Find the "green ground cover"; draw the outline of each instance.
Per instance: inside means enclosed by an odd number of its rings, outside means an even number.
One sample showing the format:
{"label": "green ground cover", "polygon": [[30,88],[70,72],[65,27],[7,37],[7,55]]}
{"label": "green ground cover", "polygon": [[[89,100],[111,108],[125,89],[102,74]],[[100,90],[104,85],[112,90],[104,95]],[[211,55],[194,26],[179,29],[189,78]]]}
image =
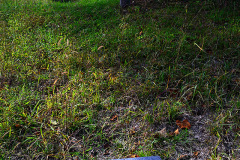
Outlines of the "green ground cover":
{"label": "green ground cover", "polygon": [[[155,1],[143,6],[132,6],[122,12],[119,6],[119,0],[78,0],[66,2],[47,0],[0,0],[0,158],[5,159],[66,159],[70,158],[89,159],[103,159],[158,155],[164,159],[240,159],[240,98],[239,94],[240,88],[240,25],[239,2],[234,1],[225,8],[212,1]],[[180,126],[176,121],[188,120],[191,127]]]}

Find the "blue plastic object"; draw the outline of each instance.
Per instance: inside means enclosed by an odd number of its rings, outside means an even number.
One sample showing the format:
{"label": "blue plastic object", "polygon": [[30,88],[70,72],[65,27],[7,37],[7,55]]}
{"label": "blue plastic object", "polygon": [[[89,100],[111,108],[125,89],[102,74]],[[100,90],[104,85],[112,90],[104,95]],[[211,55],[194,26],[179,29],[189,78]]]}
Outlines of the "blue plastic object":
{"label": "blue plastic object", "polygon": [[118,159],[114,159],[117,160],[160,160],[162,159],[158,156],[151,156],[149,157],[142,157],[130,158]]}

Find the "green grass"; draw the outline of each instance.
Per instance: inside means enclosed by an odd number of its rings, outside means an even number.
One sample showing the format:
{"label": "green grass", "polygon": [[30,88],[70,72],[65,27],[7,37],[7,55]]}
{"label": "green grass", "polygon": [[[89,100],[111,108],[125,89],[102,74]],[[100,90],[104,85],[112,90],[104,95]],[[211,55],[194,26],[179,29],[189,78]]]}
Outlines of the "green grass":
{"label": "green grass", "polygon": [[[239,117],[240,107],[240,53],[239,43],[240,29],[239,2],[234,1],[227,7],[223,7],[216,2],[210,1],[190,1],[186,3],[182,1],[156,1],[145,6],[134,6],[127,8],[125,15],[120,11],[119,0],[77,0],[66,2],[61,2],[49,0],[1,0],[0,5],[0,153],[2,159],[12,159],[16,158],[33,159],[47,158],[64,159],[71,157],[83,159],[100,159],[123,158],[133,155],[144,156],[158,155],[164,159],[177,159],[184,155],[189,158],[196,156],[200,159],[239,159],[240,125]],[[189,130],[179,128],[175,122],[187,118],[192,126]],[[156,134],[166,127],[166,135]],[[174,131],[178,128],[181,134],[175,135]]]}

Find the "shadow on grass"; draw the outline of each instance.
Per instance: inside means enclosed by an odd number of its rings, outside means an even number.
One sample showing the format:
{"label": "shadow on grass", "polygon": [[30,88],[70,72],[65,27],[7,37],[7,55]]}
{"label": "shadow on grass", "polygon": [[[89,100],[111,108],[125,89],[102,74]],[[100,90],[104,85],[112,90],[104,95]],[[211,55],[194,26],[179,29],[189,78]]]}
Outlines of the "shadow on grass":
{"label": "shadow on grass", "polygon": [[119,23],[120,16],[119,15],[120,6],[119,5],[118,0],[111,1],[107,2],[106,1],[96,2],[92,2],[82,3],[79,1],[73,0],[75,1],[69,1],[73,3],[53,3],[52,5],[54,10],[53,17],[56,13],[60,15],[59,23],[60,23],[64,24],[67,28],[71,27],[68,31],[72,35],[76,34],[82,31],[85,32],[87,31],[88,33],[93,32],[97,32],[102,29],[107,29],[116,25]]}

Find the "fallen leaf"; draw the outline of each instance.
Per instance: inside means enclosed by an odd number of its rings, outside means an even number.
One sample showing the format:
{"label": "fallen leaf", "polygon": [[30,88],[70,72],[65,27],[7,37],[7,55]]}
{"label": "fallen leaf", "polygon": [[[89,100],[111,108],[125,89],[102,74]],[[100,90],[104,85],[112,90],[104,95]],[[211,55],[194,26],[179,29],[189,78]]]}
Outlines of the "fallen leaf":
{"label": "fallen leaf", "polygon": [[59,79],[56,79],[53,84],[52,87],[54,87],[58,80]]}
{"label": "fallen leaf", "polygon": [[178,158],[182,158],[188,156],[186,155],[182,155]]}
{"label": "fallen leaf", "polygon": [[67,38],[67,46],[69,46],[69,40]]}
{"label": "fallen leaf", "polygon": [[191,127],[191,126],[188,120],[186,119],[182,121],[183,125],[183,129],[184,128],[190,129]]}
{"label": "fallen leaf", "polygon": [[186,128],[189,129],[191,128],[191,126],[187,119],[186,119],[181,122],[180,120],[176,120],[176,124],[182,129]]}
{"label": "fallen leaf", "polygon": [[139,157],[141,156],[135,155],[131,155],[126,158],[134,158]]}
{"label": "fallen leaf", "polygon": [[163,130],[158,131],[155,133],[155,137],[167,137],[168,135],[166,129],[166,128],[161,129]]}
{"label": "fallen leaf", "polygon": [[176,135],[180,134],[179,131],[179,129],[178,129],[174,131],[175,136]]}
{"label": "fallen leaf", "polygon": [[61,38],[58,42],[58,46],[62,45],[61,44],[61,42],[63,38]]}
{"label": "fallen leaf", "polygon": [[176,159],[178,160],[182,160],[186,158],[188,156],[186,155],[182,155],[178,158]]}
{"label": "fallen leaf", "polygon": [[118,119],[118,117],[119,116],[115,115],[109,120],[113,121]]}
{"label": "fallen leaf", "polygon": [[194,156],[197,157],[199,153],[197,150],[195,153],[194,151]]}
{"label": "fallen leaf", "polygon": [[133,135],[137,132],[133,130],[132,130],[131,129],[129,134],[132,135]]}
{"label": "fallen leaf", "polygon": [[100,48],[99,46],[97,50],[99,50],[105,46],[100,46]]}
{"label": "fallen leaf", "polygon": [[181,121],[180,120],[176,120],[176,124],[180,127],[181,127]]}
{"label": "fallen leaf", "polygon": [[15,124],[16,129],[17,128],[20,128],[22,126],[19,124]]}
{"label": "fallen leaf", "polygon": [[63,72],[60,74],[65,75],[63,74],[68,74],[68,72]]}

